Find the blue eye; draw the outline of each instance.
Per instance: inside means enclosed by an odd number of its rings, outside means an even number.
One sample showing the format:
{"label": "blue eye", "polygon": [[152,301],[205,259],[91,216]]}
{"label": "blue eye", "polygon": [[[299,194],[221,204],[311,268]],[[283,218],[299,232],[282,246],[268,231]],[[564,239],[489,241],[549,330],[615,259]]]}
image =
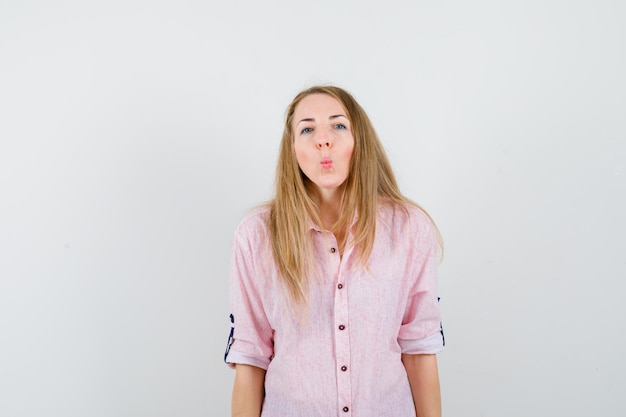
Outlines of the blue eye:
{"label": "blue eye", "polygon": [[335,125],[335,128],[338,129],[347,129],[347,127],[343,124],[339,123]]}
{"label": "blue eye", "polygon": [[303,134],[309,133],[312,132],[313,129],[309,127],[305,127],[307,128],[302,129],[300,133]]}

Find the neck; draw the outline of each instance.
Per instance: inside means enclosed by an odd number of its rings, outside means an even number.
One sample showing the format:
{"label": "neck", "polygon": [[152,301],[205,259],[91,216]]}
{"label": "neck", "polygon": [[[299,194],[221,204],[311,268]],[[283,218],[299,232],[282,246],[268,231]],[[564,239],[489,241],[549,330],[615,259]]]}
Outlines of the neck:
{"label": "neck", "polygon": [[347,232],[346,227],[336,227],[341,214],[344,189],[344,185],[340,188],[331,190],[319,189],[312,195],[312,197],[318,208],[319,215],[322,226],[325,230],[332,231],[336,239],[338,245],[339,255],[342,257],[346,241]]}
{"label": "neck", "polygon": [[328,190],[330,189],[316,189],[312,196],[312,198],[317,206],[319,211],[320,220],[323,222],[322,226],[327,230],[331,230],[338,220],[340,216],[342,207],[342,201],[344,188],[343,186],[336,189]]}

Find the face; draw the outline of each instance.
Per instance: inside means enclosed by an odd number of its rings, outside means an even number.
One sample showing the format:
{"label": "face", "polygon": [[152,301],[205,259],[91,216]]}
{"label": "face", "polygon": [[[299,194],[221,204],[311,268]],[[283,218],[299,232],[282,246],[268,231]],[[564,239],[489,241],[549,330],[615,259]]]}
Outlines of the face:
{"label": "face", "polygon": [[295,109],[293,120],[294,144],[295,155],[300,168],[309,180],[316,185],[322,195],[329,195],[337,191],[345,182],[349,173],[350,162],[354,147],[354,140],[347,114],[338,100],[328,94],[313,94],[302,99]]}

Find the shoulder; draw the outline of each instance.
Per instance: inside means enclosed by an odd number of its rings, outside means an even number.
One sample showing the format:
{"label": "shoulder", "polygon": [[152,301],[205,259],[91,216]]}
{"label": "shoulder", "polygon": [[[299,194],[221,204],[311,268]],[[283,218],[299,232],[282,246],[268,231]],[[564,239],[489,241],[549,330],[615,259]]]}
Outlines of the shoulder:
{"label": "shoulder", "polygon": [[418,231],[420,230],[425,232],[435,227],[429,215],[420,207],[414,204],[408,203],[403,203],[381,202],[378,206],[378,221],[406,229],[407,227]]}
{"label": "shoulder", "polygon": [[421,251],[432,252],[434,246],[437,246],[438,236],[438,231],[431,217],[420,207],[411,203],[400,203],[382,202],[378,208],[377,233],[387,233],[393,236],[393,238],[402,240]]}
{"label": "shoulder", "polygon": [[242,218],[235,231],[235,240],[243,239],[246,240],[253,240],[264,239],[267,235],[267,227],[270,210],[270,205],[262,205],[251,210]]}

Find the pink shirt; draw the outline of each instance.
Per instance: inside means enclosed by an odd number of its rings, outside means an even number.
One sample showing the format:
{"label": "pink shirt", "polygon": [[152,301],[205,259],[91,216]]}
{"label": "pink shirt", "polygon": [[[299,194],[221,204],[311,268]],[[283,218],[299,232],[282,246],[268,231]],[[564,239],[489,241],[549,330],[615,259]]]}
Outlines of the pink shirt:
{"label": "pink shirt", "polygon": [[415,411],[409,384],[400,354],[438,353],[444,346],[437,295],[436,252],[437,244],[433,224],[419,208],[409,207],[408,212],[381,206],[378,211],[375,242],[367,269],[360,267],[351,248],[347,248],[341,259],[333,235],[311,226],[310,235],[312,239],[316,274],[309,278],[310,286],[309,313],[299,318],[287,305],[271,252],[266,224],[268,208],[257,209],[245,217],[238,227],[234,237],[230,287],[233,330],[225,362],[247,364],[266,369],[263,417],[327,417],[331,416],[380,417],[415,417]]}

